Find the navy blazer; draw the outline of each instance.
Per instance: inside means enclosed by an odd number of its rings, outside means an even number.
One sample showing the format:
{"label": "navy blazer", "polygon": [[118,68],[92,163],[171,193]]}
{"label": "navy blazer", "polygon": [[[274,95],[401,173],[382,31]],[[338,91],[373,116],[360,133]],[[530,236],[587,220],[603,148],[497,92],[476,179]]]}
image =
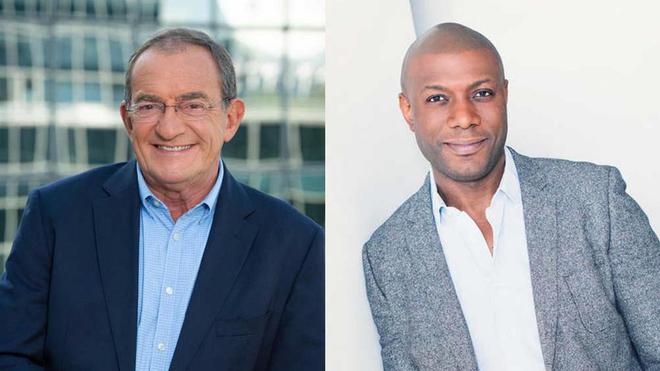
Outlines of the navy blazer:
{"label": "navy blazer", "polygon": [[[30,195],[0,285],[0,370],[134,370],[136,354],[138,257],[140,204],[135,161],[98,168],[35,190]],[[324,366],[324,234],[320,227],[284,202],[240,184],[226,171],[223,180],[210,233],[171,364],[170,370],[322,370]]]}

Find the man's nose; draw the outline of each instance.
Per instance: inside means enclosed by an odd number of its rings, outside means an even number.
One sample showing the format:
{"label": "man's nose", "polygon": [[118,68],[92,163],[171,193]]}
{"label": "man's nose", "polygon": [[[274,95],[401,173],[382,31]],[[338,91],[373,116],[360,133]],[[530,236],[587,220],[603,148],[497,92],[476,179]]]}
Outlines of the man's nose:
{"label": "man's nose", "polygon": [[457,99],[452,102],[450,108],[450,114],[448,118],[448,123],[450,127],[458,127],[464,129],[466,129],[474,125],[480,125],[481,121],[480,117],[476,110],[472,101],[468,99]]}
{"label": "man's nose", "polygon": [[184,132],[185,128],[185,122],[181,119],[180,115],[177,111],[176,107],[172,105],[168,105],[164,107],[164,111],[161,116],[156,126],[156,133],[164,139],[171,139],[175,137]]}

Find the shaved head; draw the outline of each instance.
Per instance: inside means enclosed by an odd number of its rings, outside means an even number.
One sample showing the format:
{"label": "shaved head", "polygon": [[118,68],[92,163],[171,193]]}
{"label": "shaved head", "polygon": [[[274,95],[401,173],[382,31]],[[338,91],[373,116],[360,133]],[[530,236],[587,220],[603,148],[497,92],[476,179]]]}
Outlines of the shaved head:
{"label": "shaved head", "polygon": [[490,51],[497,61],[501,80],[504,80],[504,70],[500,55],[493,44],[484,36],[480,33],[465,26],[455,23],[443,23],[434,26],[419,37],[407,50],[403,63],[401,73],[401,90],[405,92],[408,75],[409,62],[417,56],[425,54],[459,53],[464,51],[482,49]]}

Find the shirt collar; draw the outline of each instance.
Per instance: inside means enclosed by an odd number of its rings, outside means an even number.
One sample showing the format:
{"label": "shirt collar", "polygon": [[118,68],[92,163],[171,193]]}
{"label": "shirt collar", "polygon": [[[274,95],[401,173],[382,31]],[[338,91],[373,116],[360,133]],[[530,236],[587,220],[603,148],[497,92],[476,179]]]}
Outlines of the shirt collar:
{"label": "shirt collar", "polygon": [[[224,175],[224,168],[223,161],[220,161],[218,175],[215,184],[203,200],[197,205],[193,209],[201,205],[205,206],[210,210],[214,210],[218,197]],[[136,162],[136,168],[139,192],[142,205],[148,210],[154,206],[148,201],[151,199],[156,200],[162,204],[164,203],[156,197],[151,191],[146,183],[138,163]]]}
{"label": "shirt collar", "polygon": [[[505,157],[505,166],[502,178],[498,187],[493,197],[494,198],[500,193],[504,194],[509,200],[515,203],[522,203],[519,179],[516,166],[514,162],[513,157],[508,147],[504,147]],[[437,191],[437,186],[434,177],[433,169],[431,166],[429,175],[430,181],[430,189],[434,214],[437,211],[447,207],[445,202]]]}

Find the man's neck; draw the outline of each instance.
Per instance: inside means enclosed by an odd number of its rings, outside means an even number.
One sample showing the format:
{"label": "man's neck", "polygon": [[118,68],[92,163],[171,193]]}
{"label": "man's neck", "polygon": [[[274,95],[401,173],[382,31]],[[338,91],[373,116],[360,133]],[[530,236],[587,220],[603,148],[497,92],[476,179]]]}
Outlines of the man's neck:
{"label": "man's neck", "polygon": [[471,215],[476,214],[483,214],[491,202],[493,196],[497,190],[503,176],[505,165],[505,156],[503,155],[489,174],[479,180],[468,182],[462,182],[451,179],[438,172],[434,168],[433,173],[438,192],[447,206],[454,207]]}
{"label": "man's neck", "polygon": [[204,200],[214,186],[220,172],[216,171],[217,172],[208,174],[185,184],[178,184],[165,187],[156,185],[151,182],[145,176],[145,181],[151,192],[167,206],[172,218],[175,222],[181,216]]}

